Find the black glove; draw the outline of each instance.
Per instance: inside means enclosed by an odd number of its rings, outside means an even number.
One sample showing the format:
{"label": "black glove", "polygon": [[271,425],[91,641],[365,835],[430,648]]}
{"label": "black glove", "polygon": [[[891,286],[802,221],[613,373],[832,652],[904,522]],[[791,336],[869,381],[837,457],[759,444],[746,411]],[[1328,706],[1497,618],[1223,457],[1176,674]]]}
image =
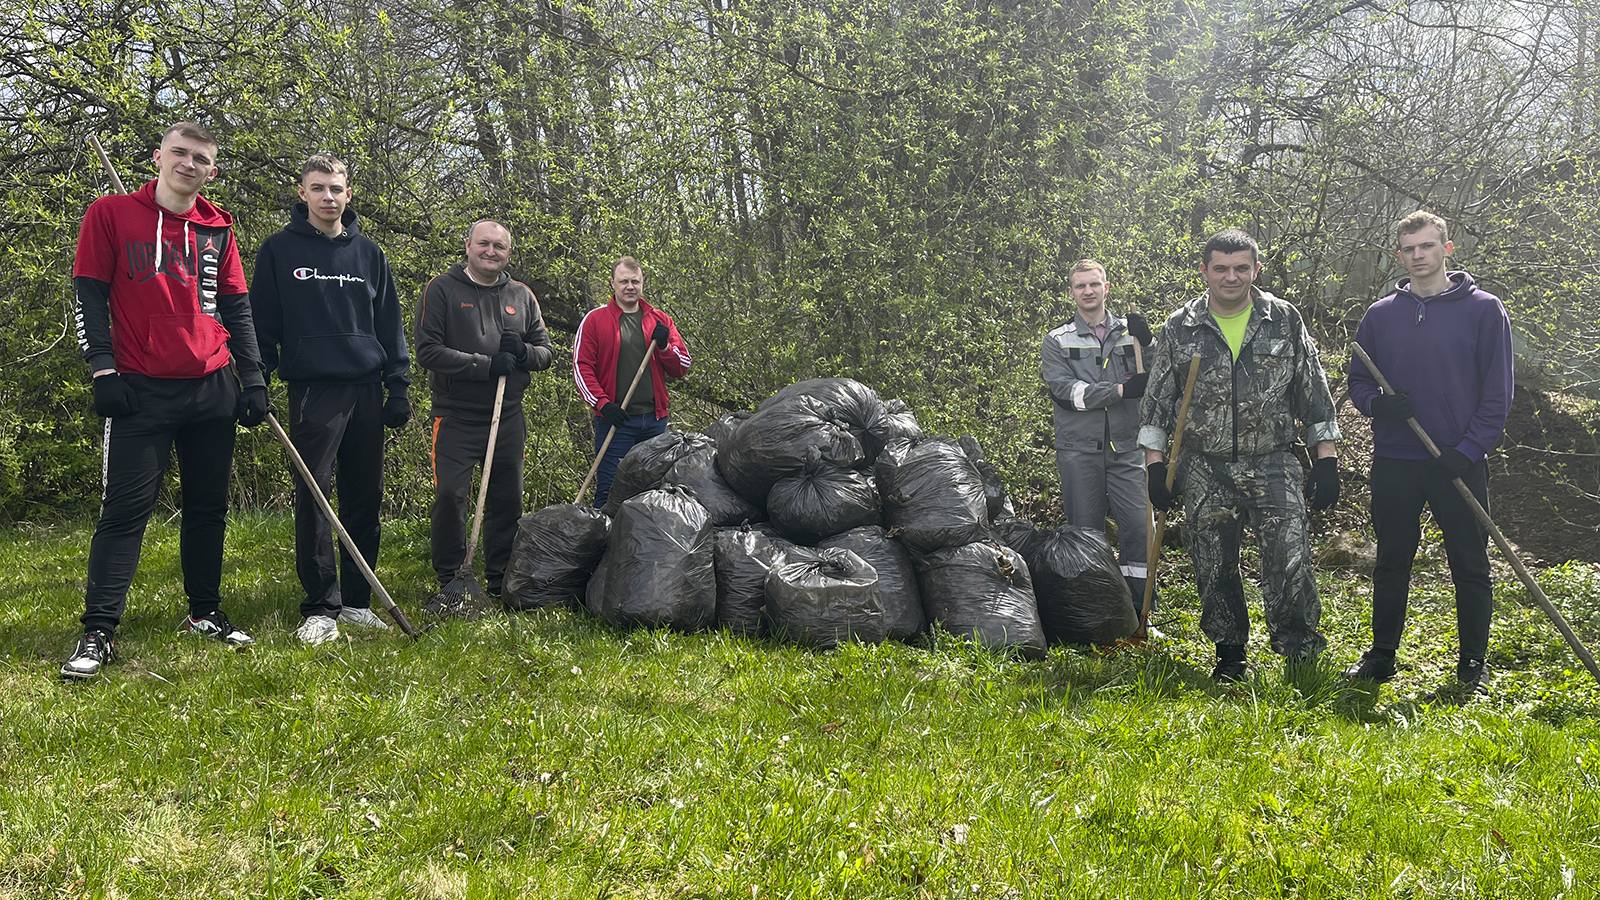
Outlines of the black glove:
{"label": "black glove", "polygon": [[1147,467],[1148,493],[1152,504],[1158,511],[1169,512],[1177,506],[1180,495],[1171,491],[1166,487],[1167,471],[1167,465],[1165,461],[1150,463]]}
{"label": "black glove", "polygon": [[1408,392],[1403,390],[1392,394],[1381,394],[1373,399],[1371,405],[1371,416],[1376,419],[1385,419],[1404,420],[1410,418],[1414,415],[1414,408]]}
{"label": "black glove", "polygon": [[265,419],[270,410],[266,386],[253,386],[244,388],[236,404],[236,418],[239,424],[248,428],[259,426]]}
{"label": "black glove", "polygon": [[113,372],[92,379],[93,401],[96,414],[105,418],[117,418],[131,415],[139,412],[139,402],[138,397],[131,385],[117,374]]}
{"label": "black glove", "polygon": [[491,356],[490,376],[505,376],[511,374],[516,365],[516,358],[509,352],[497,352]]}
{"label": "black glove", "polygon": [[614,427],[620,427],[626,424],[628,417],[624,409],[618,404],[614,402],[607,402],[601,406],[599,411],[601,416]]}
{"label": "black glove", "polygon": [[651,340],[655,343],[657,350],[664,349],[668,346],[670,338],[670,331],[664,323],[657,323],[651,334]]}
{"label": "black glove", "polygon": [[1339,498],[1341,485],[1337,468],[1337,458],[1329,456],[1315,460],[1305,482],[1304,489],[1305,496],[1312,510],[1324,510],[1334,505]]}
{"label": "black glove", "polygon": [[407,391],[403,389],[390,390],[387,400],[382,407],[381,420],[383,426],[392,429],[398,429],[404,426],[411,416],[411,408]]}
{"label": "black glove", "polygon": [[1143,347],[1149,347],[1153,340],[1153,334],[1145,318],[1141,314],[1129,312],[1126,317],[1126,327],[1127,333],[1137,339]]}
{"label": "black glove", "polygon": [[1136,399],[1143,396],[1147,387],[1148,373],[1136,373],[1128,377],[1122,385],[1122,399]]}
{"label": "black glove", "polygon": [[1453,478],[1461,478],[1472,465],[1472,461],[1464,454],[1454,448],[1443,449],[1436,463],[1442,468]]}
{"label": "black glove", "polygon": [[513,356],[516,362],[521,363],[526,358],[527,346],[516,332],[508,330],[502,333],[499,348],[499,353],[507,353]]}

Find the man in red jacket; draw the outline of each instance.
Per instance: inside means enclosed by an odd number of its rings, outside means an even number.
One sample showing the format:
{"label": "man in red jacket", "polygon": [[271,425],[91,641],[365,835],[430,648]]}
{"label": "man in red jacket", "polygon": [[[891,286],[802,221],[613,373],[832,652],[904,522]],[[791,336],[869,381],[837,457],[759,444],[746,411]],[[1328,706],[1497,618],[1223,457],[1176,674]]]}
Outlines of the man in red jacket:
{"label": "man in red jacket", "polygon": [[173,449],[179,460],[182,514],[180,555],[190,613],[179,630],[240,647],[254,642],[220,610],[221,563],[236,422],[250,428],[264,421],[268,408],[247,290],[230,215],[199,195],[216,173],[217,140],[201,126],[183,121],[168,128],[153,156],[159,176],[134,194],[102,197],[89,206],[81,227],[74,266],[77,330],[80,347],[91,368],[95,411],[105,419],[101,514],[89,550],[82,638],[60,673],[67,678],[92,678],[114,657],[113,639],[139,559],[143,533]]}
{"label": "man in red jacket", "polygon": [[[644,301],[642,268],[636,259],[624,255],[614,265],[611,281],[612,293],[609,303],[586,314],[576,334],[574,350],[574,377],[582,397],[596,413],[595,446],[596,454],[612,429],[616,432],[597,471],[594,508],[604,507],[619,462],[634,444],[663,433],[668,425],[667,378],[681,378],[689,371],[691,357],[670,316]],[[649,384],[642,380],[625,408],[621,403],[653,342],[654,352],[649,355]]]}

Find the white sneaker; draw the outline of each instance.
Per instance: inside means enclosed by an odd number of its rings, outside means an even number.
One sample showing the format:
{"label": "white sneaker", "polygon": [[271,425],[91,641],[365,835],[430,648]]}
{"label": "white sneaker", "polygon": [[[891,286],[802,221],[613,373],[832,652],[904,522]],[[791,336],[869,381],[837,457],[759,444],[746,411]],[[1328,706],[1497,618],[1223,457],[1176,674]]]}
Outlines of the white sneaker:
{"label": "white sneaker", "polygon": [[339,614],[338,623],[359,627],[383,630],[387,630],[390,626],[383,621],[371,608],[364,608],[344,607]]}
{"label": "white sneaker", "polygon": [[338,639],[339,633],[336,621],[332,617],[324,616],[311,616],[296,632],[296,637],[306,644],[314,646]]}

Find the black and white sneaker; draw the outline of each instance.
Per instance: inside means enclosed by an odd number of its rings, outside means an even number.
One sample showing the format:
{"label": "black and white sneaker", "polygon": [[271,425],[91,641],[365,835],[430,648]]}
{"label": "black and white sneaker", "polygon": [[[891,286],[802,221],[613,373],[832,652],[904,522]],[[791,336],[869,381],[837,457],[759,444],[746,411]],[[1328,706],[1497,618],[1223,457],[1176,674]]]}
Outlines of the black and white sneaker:
{"label": "black and white sneaker", "polygon": [[250,636],[233,625],[222,611],[218,609],[199,618],[187,617],[179,631],[221,641],[236,648],[252,645],[255,641]]}
{"label": "black and white sneaker", "polygon": [[85,632],[78,642],[75,652],[61,667],[60,674],[66,678],[87,679],[92,678],[99,674],[103,666],[115,660],[114,643],[109,633],[98,629],[93,629]]}

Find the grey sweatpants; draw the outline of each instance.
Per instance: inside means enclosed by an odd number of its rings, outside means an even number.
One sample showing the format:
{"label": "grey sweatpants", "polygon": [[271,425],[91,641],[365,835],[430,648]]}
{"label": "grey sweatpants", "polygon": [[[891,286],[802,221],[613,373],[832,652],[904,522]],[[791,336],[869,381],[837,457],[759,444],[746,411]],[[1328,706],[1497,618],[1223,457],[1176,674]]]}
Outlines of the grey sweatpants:
{"label": "grey sweatpants", "polygon": [[1120,452],[1107,448],[1100,450],[1056,449],[1056,457],[1066,521],[1071,525],[1103,530],[1108,507],[1117,525],[1119,566],[1132,592],[1135,606],[1142,606],[1147,574],[1149,519],[1142,450],[1138,448]]}

